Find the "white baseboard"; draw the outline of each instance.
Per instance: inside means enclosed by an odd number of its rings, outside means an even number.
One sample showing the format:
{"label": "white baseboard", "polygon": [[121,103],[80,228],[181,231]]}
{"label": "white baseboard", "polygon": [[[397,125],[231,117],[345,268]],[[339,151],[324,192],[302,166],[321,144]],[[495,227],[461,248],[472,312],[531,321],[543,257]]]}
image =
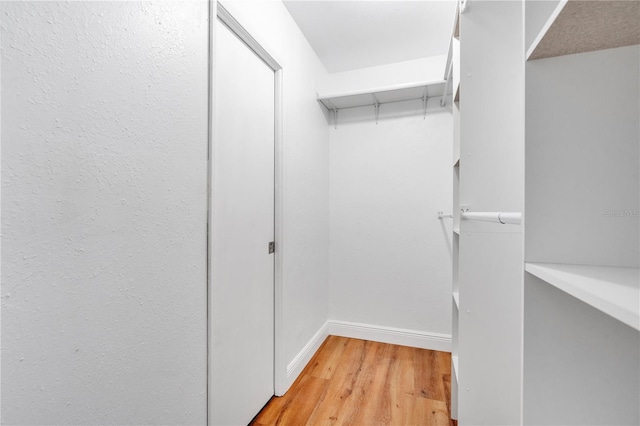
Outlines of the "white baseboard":
{"label": "white baseboard", "polygon": [[434,333],[357,323],[330,320],[321,327],[292,361],[288,364],[286,382],[284,387],[278,396],[284,395],[301,373],[328,335],[332,335],[380,342],[447,352],[451,352],[451,336],[446,334]]}
{"label": "white baseboard", "polygon": [[288,365],[287,368],[287,377],[283,394],[288,390],[306,366],[320,346],[324,341],[328,335],[327,332],[327,323],[325,323],[314,335],[307,343],[304,347]]}
{"label": "white baseboard", "polygon": [[327,322],[327,334],[373,341],[439,351],[451,352],[451,335],[388,327],[342,321],[334,321],[332,320]]}

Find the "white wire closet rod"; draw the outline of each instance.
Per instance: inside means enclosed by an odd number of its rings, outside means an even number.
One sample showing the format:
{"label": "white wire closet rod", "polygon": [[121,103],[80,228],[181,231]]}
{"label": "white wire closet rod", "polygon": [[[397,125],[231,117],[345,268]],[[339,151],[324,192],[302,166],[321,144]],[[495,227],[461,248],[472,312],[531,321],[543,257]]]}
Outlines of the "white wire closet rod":
{"label": "white wire closet rod", "polygon": [[490,222],[504,224],[521,224],[521,216],[522,216],[520,212],[476,212],[462,211],[460,216],[464,219],[469,220],[473,220]]}

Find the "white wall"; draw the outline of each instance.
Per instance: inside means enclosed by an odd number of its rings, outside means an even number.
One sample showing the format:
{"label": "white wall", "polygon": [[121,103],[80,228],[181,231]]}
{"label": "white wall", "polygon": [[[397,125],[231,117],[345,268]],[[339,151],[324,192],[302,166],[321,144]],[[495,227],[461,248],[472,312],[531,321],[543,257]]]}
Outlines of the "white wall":
{"label": "white wall", "polygon": [[335,73],[328,74],[318,80],[318,92],[325,94],[357,92],[361,92],[376,88],[416,82],[435,82],[443,79],[447,55],[442,55],[413,60]]}
{"label": "white wall", "polygon": [[[527,62],[527,96],[526,157],[527,161],[526,200],[527,237],[525,241],[526,259],[530,262],[541,262],[638,267],[640,254],[639,239],[640,220],[636,214],[640,205],[638,166],[640,131],[637,123],[640,112],[639,92],[640,49],[637,45]],[[616,102],[591,102],[609,95]],[[550,107],[549,96],[555,96],[557,103]]]}
{"label": "white wall", "polygon": [[206,420],[206,295],[207,65],[208,26],[206,2],[177,3],[107,2],[1,2],[0,7],[2,39],[2,424],[203,424]]}
{"label": "white wall", "polygon": [[381,105],[379,124],[375,122],[373,106],[340,110],[337,129],[330,128],[330,259],[331,319],[380,326],[413,330],[421,332],[451,334],[451,219],[438,220],[437,211],[451,212],[452,200],[451,176],[452,140],[451,101],[446,108],[440,108],[439,99],[430,99],[427,115],[423,118],[421,100]]}
{"label": "white wall", "polygon": [[280,0],[248,1],[222,1],[225,7],[239,22],[283,68],[284,116],[284,189],[284,238],[280,245],[284,261],[283,286],[284,310],[283,314],[286,363],[290,364],[328,319],[329,292],[328,287],[329,190],[328,171],[329,152],[328,139],[329,131],[325,114],[316,99],[315,91],[316,81],[326,74],[325,69]]}

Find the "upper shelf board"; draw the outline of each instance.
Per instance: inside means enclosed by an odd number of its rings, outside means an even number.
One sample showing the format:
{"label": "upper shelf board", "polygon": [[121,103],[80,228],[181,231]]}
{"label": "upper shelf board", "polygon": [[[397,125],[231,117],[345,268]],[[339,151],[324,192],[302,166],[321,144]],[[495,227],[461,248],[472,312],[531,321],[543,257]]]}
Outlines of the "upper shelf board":
{"label": "upper shelf board", "polygon": [[538,59],[626,46],[640,44],[640,1],[634,0],[597,1],[591,0],[563,0],[558,5],[530,47],[527,53],[527,60]]}
{"label": "upper shelf board", "polygon": [[375,105],[376,103],[381,104],[411,100],[423,99],[425,95],[429,98],[442,96],[445,88],[445,81],[438,81],[434,82],[424,82],[374,89],[364,92],[324,95],[318,94],[318,100],[329,110]]}
{"label": "upper shelf board", "polygon": [[631,268],[562,264],[528,263],[524,266],[526,271],[591,306],[635,329],[640,331],[640,276],[638,268]]}

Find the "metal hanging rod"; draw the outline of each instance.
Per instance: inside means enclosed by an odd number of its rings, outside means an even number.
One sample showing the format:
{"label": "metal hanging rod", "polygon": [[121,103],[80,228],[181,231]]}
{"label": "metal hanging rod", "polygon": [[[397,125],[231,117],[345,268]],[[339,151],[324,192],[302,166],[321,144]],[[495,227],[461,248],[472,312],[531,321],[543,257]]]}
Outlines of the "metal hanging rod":
{"label": "metal hanging rod", "polygon": [[473,220],[490,222],[504,224],[521,224],[521,216],[522,216],[520,212],[471,212],[462,208],[461,213],[461,218],[468,220]]}

